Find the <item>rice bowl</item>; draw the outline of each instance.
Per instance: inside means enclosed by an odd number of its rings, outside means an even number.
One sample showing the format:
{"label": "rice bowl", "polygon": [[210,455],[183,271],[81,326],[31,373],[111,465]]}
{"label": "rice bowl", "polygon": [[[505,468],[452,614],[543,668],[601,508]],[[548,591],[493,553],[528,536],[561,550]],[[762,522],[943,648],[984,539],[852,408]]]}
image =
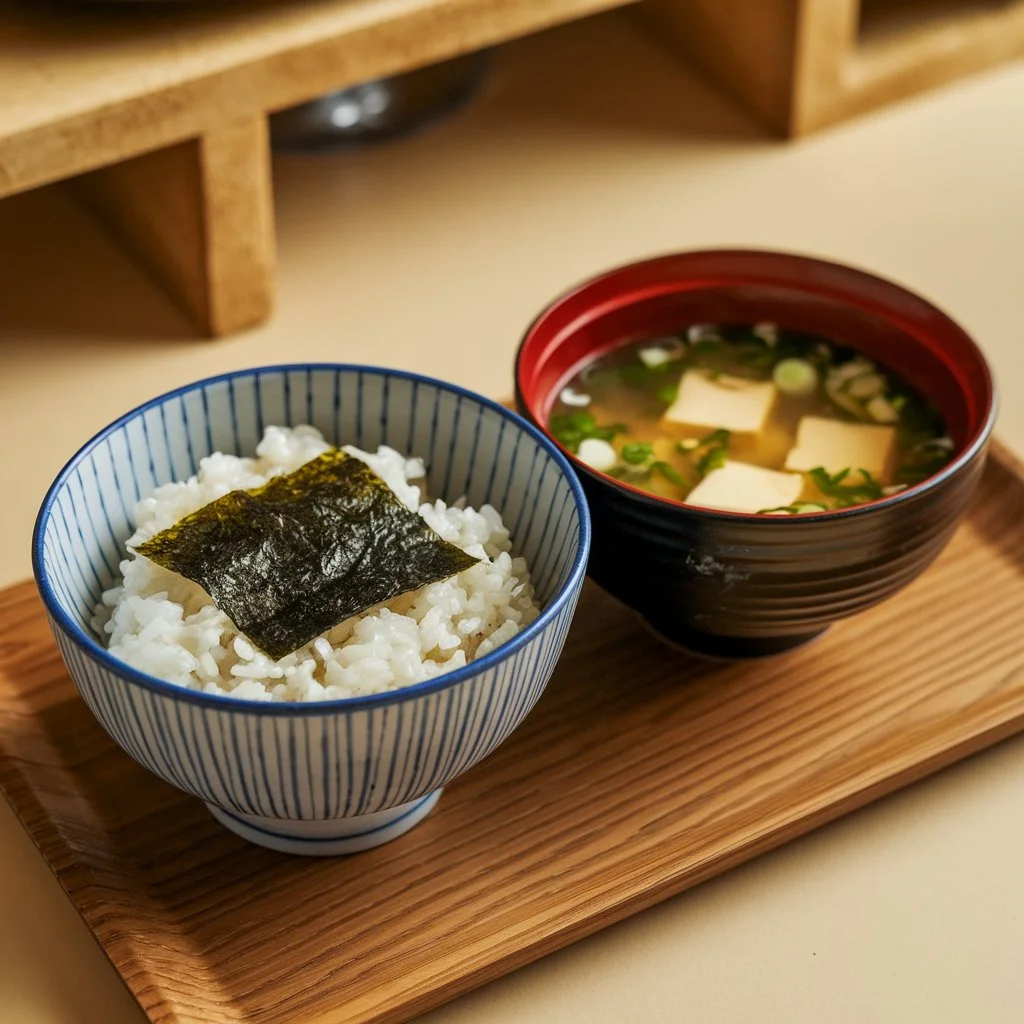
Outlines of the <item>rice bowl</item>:
{"label": "rice bowl", "polygon": [[[33,538],[33,569],[61,656],[88,709],[120,748],[162,780],[204,801],[215,819],[244,839],[283,852],[325,857],[368,849],[401,836],[429,814],[444,786],[496,750],[529,714],[550,680],[576,608],[590,550],[590,518],[579,482],[555,444],[501,405],[443,381],[399,371],[341,364],[294,364],[237,371],[188,384],[134,408],[88,440],[59,473],[41,506]],[[104,591],[117,587],[126,545],[138,529],[134,508],[168,484],[188,482],[216,452],[251,459],[271,423],[292,428],[309,423],[333,446],[350,444],[376,454],[381,446],[423,457],[426,493],[452,510],[464,503],[484,516],[487,504],[499,510],[515,551],[528,565],[537,617],[525,615],[513,638],[486,651],[480,642],[468,664],[409,685],[341,699],[279,700],[214,693],[140,670],[111,651],[92,626]],[[404,516],[426,526],[381,483]]]}

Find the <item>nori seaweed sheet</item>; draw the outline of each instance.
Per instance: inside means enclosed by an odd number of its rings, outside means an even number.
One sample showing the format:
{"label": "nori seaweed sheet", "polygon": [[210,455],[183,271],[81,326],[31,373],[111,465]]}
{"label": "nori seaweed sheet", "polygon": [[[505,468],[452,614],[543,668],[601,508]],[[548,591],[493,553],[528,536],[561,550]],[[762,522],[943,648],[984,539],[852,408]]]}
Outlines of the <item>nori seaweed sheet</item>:
{"label": "nori seaweed sheet", "polygon": [[440,537],[416,512],[408,510],[370,466],[338,449],[331,449],[290,474],[279,476],[254,491],[235,490],[210,503],[138,546],[136,552],[198,583],[251,641],[276,660],[294,651],[342,621],[393,598],[454,575],[480,561]]}

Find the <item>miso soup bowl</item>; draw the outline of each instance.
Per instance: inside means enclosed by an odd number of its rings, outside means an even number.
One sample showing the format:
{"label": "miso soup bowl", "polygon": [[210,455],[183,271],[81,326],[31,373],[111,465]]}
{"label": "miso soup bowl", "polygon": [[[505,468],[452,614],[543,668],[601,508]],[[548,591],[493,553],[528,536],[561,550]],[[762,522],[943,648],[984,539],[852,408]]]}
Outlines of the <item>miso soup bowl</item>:
{"label": "miso soup bowl", "polygon": [[895,284],[844,266],[800,256],[758,251],[705,251],[671,255],[626,266],[592,279],[550,304],[529,328],[519,348],[515,369],[517,407],[544,431],[559,390],[585,363],[631,340],[679,331],[692,324],[777,322],[781,327],[815,333],[857,350],[903,375],[941,410],[956,446],[954,459],[933,478],[880,501],[845,510],[789,517],[712,511],[656,497],[594,470],[570,455],[590,505],[594,534],[588,573],[602,587],[639,613],[661,637],[700,654],[736,658],[772,654],[806,642],[839,620],[882,602],[918,576],[945,547],[979,483],[995,413],[993,383],[982,353],[964,330],[931,304]]}
{"label": "miso soup bowl", "polygon": [[[559,656],[583,580],[591,531],[580,484],[558,448],[521,418],[486,399],[440,381],[391,370],[341,365],[295,365],[246,370],[203,380],[156,398],[123,416],[87,442],[60,473],[41,506],[33,541],[35,575],[64,661],[91,712],[119,746],[156,776],[203,801],[222,824],[249,841],[285,852],[315,855],[353,853],[396,838],[429,814],[444,786],[488,755],[517,727],[541,696]],[[371,448],[383,443],[426,459],[430,496],[498,507],[510,531],[515,552],[527,558],[543,613],[506,644],[461,669],[417,685],[374,696],[303,704],[263,703],[193,691],[140,672],[111,656],[89,626],[94,606],[115,578],[138,500],[166,481],[188,478],[211,451],[251,455],[266,425],[314,424],[332,442]]]}

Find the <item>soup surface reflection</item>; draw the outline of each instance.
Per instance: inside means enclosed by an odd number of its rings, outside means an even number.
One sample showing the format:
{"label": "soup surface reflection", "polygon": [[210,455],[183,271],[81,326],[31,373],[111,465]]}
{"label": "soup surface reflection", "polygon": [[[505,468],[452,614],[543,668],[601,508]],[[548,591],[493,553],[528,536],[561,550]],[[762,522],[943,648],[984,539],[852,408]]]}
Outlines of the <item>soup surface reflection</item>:
{"label": "soup surface reflection", "polygon": [[588,466],[659,496],[726,511],[796,515],[846,508],[893,494],[934,474],[952,458],[955,449],[938,411],[900,375],[824,338],[764,325],[694,325],[677,335],[629,342],[585,365],[562,387],[548,423],[551,434]]}

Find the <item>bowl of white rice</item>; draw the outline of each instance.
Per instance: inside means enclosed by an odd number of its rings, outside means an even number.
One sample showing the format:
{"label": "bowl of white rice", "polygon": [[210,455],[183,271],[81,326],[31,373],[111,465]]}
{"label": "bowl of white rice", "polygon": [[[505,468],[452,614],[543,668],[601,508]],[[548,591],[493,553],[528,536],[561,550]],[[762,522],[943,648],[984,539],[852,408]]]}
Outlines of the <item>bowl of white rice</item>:
{"label": "bowl of white rice", "polygon": [[[589,546],[589,519],[582,491],[566,460],[543,434],[501,406],[453,385],[403,372],[362,366],[302,364],[251,369],[209,378],[160,396],[126,414],[85,443],[59,474],[41,506],[33,540],[34,571],[61,654],[86,704],[119,746],[158,777],[202,800],[221,823],[247,840],[285,852],[323,856],[359,852],[400,836],[430,813],[445,785],[491,753],[531,711],[553,672],[582,586]],[[279,658],[264,652],[197,583],[135,550],[228,494],[253,493],[338,449],[372,470],[409,517],[473,562],[468,568],[350,615]]]}

